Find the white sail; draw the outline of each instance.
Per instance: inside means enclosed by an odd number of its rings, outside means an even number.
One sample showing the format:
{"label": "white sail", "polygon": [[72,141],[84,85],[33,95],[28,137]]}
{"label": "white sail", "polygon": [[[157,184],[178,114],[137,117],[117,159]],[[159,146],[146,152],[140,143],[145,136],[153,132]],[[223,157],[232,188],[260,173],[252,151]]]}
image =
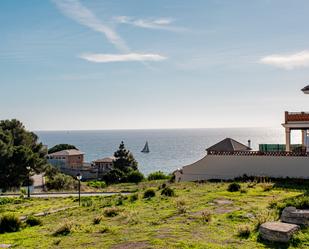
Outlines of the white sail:
{"label": "white sail", "polygon": [[147,140],[146,143],[142,151],[141,152],[145,153],[149,153],[150,152]]}

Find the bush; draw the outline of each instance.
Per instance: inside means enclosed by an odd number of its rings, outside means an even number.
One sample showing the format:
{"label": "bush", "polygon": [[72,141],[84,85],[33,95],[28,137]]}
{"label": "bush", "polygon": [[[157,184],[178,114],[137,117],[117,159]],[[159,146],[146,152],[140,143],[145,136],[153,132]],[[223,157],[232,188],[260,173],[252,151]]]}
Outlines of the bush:
{"label": "bush", "polygon": [[109,217],[113,217],[118,215],[120,211],[120,209],[116,207],[112,207],[108,208],[105,208],[104,211],[104,216]]}
{"label": "bush", "polygon": [[149,181],[154,180],[169,179],[170,177],[171,176],[167,175],[160,171],[155,172],[151,173],[150,173],[147,178]]}
{"label": "bush", "polygon": [[100,224],[100,223],[102,220],[102,216],[98,216],[93,219],[93,224],[95,225]]}
{"label": "bush", "polygon": [[137,201],[139,196],[138,195],[136,192],[135,194],[131,194],[129,198],[130,202],[132,202]]}
{"label": "bush", "polygon": [[39,218],[32,216],[28,216],[25,222],[26,222],[27,225],[32,227],[33,226],[41,225],[42,223],[42,222]]}
{"label": "bush", "polygon": [[87,182],[87,185],[91,187],[99,189],[100,188],[104,188],[106,187],[106,183],[103,181],[89,181],[91,182]]}
{"label": "bush", "polygon": [[21,226],[21,222],[18,217],[17,217],[14,215],[2,215],[4,216],[0,217],[0,233],[11,232],[15,232],[19,231],[19,230]]}
{"label": "bush", "polygon": [[58,228],[53,234],[55,236],[65,236],[71,233],[72,228],[72,224],[68,222],[66,222]]}
{"label": "bush", "polygon": [[241,188],[240,184],[239,184],[235,182],[234,182],[230,184],[229,185],[227,190],[230,192],[236,192],[240,190]]}
{"label": "bush", "polygon": [[156,194],[154,189],[150,188],[151,189],[147,189],[144,193],[143,198],[151,198],[155,196]]}
{"label": "bush", "polygon": [[271,207],[275,207],[280,211],[281,211],[286,207],[291,206],[295,207],[299,209],[309,209],[309,196],[308,194],[306,195],[302,195],[295,197],[286,199],[282,202],[275,202],[270,203]]}
{"label": "bush", "polygon": [[243,238],[248,238],[250,236],[251,232],[251,227],[248,225],[239,225],[238,228],[237,236]]}
{"label": "bush", "polygon": [[168,187],[166,187],[162,189],[161,194],[162,195],[169,196],[170,197],[175,196],[175,192],[172,188]]}
{"label": "bush", "polygon": [[76,183],[73,177],[60,173],[58,174],[57,174],[52,178],[47,178],[46,186],[48,189],[61,190],[70,190],[75,189],[75,185]]}
{"label": "bush", "polygon": [[118,169],[113,169],[103,175],[103,180],[108,184],[118,183],[123,181],[125,177],[125,176],[124,172]]}
{"label": "bush", "polygon": [[137,170],[129,172],[126,178],[126,181],[132,183],[138,183],[142,181],[143,179],[144,181],[144,175],[140,172]]}

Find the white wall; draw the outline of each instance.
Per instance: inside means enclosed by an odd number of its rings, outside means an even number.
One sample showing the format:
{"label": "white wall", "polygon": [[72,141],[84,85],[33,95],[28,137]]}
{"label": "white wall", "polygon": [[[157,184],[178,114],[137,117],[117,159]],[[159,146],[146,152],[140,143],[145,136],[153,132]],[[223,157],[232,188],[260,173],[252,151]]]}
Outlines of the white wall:
{"label": "white wall", "polygon": [[[182,169],[183,174],[179,176],[181,181],[189,181],[213,179],[231,179],[246,174],[249,176],[258,176],[281,177],[309,178],[309,157],[295,157],[273,156],[246,156],[224,155],[206,155],[204,158],[190,165],[184,166]],[[176,181],[178,181],[179,173],[176,176]]]}

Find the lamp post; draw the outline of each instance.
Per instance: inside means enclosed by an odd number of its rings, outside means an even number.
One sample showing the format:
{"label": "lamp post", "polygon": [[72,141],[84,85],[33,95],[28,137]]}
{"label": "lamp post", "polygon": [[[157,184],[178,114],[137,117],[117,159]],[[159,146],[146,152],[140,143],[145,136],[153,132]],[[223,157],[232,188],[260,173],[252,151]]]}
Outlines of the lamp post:
{"label": "lamp post", "polygon": [[31,170],[30,166],[28,166],[26,167],[27,171],[27,183],[28,187],[27,185],[28,190],[27,193],[27,197],[30,198],[30,168]]}
{"label": "lamp post", "polygon": [[79,200],[79,207],[80,205],[80,184],[82,177],[82,176],[79,172],[76,177],[78,181],[78,186]]}

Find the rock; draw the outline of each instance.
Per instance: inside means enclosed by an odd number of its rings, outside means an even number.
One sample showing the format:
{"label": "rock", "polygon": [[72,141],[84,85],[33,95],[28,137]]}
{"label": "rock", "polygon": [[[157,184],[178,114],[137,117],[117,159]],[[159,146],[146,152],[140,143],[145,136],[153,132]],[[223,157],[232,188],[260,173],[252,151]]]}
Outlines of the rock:
{"label": "rock", "polygon": [[274,242],[288,242],[293,234],[301,228],[298,225],[285,223],[279,222],[267,222],[263,224],[262,224],[259,229],[260,234],[263,239]]}
{"label": "rock", "polygon": [[217,199],[213,201],[215,202],[213,203],[215,203],[219,205],[228,205],[233,204],[233,201],[226,199]]}
{"label": "rock", "polygon": [[309,224],[309,210],[305,210],[297,209],[294,207],[286,207],[283,211],[280,218],[283,222],[295,224],[308,226]]}
{"label": "rock", "polygon": [[10,244],[0,244],[0,248],[9,248],[13,245]]}

